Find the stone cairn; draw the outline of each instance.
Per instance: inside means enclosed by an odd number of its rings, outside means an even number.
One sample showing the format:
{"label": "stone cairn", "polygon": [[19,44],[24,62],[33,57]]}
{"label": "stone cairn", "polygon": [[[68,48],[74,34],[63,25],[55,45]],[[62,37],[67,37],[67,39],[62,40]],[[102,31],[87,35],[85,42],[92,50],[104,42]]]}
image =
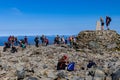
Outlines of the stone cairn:
{"label": "stone cairn", "polygon": [[90,49],[94,51],[95,50],[108,50],[106,51],[115,50],[120,50],[120,36],[116,31],[110,30],[103,30],[105,31],[99,30],[95,30],[97,31],[82,31],[78,34],[77,38],[77,42],[76,47],[80,49],[82,49],[86,48]]}

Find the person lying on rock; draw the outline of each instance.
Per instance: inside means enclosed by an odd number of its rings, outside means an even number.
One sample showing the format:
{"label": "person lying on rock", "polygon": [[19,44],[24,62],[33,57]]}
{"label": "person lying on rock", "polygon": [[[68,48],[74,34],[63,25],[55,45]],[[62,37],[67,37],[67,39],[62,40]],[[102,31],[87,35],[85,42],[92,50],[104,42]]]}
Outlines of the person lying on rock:
{"label": "person lying on rock", "polygon": [[67,66],[68,62],[69,64],[68,57],[69,56],[65,55],[63,56],[62,57],[62,58],[58,60],[57,69],[58,70],[65,70]]}

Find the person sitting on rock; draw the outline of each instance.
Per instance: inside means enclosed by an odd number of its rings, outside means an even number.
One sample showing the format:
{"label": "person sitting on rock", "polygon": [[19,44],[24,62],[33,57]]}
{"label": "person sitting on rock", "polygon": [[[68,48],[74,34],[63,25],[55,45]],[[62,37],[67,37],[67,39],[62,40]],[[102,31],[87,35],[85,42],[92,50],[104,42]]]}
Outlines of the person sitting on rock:
{"label": "person sitting on rock", "polygon": [[4,43],[3,52],[5,52],[7,48],[11,48],[9,47],[11,46],[9,42],[6,42]]}
{"label": "person sitting on rock", "polygon": [[17,48],[14,46],[12,46],[11,51],[11,53],[13,53],[17,52]]}
{"label": "person sitting on rock", "polygon": [[65,70],[67,66],[68,61],[68,57],[69,56],[65,55],[63,56],[62,57],[62,58],[58,60],[57,69],[58,70]]}
{"label": "person sitting on rock", "polygon": [[26,47],[24,40],[20,40],[19,43],[21,48],[23,49],[27,48]]}

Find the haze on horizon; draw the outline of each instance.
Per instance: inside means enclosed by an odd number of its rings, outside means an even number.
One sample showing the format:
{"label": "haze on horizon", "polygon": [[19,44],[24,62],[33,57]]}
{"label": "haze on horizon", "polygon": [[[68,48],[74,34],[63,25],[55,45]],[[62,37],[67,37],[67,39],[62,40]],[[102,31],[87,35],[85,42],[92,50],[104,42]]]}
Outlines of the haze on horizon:
{"label": "haze on horizon", "polygon": [[[112,19],[111,26],[110,24],[110,29],[115,30],[119,33],[120,33],[120,28],[119,30],[120,24],[120,4],[119,6],[120,0],[77,0],[1,0],[0,3],[0,36],[11,35],[39,35],[43,34],[48,35],[58,35],[56,34],[67,35],[78,34],[80,31],[85,30],[95,30],[96,28],[96,21],[98,21],[100,17],[103,17],[105,22],[105,17],[109,15]],[[106,25],[105,28],[106,30]]]}

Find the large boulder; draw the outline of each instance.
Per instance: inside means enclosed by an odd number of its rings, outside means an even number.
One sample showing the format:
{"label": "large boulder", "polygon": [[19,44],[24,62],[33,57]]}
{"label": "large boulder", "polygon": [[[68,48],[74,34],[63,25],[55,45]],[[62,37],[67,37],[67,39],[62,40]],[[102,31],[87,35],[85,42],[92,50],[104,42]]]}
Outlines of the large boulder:
{"label": "large boulder", "polygon": [[113,80],[119,80],[120,78],[120,69],[118,70],[111,75],[112,79]]}

